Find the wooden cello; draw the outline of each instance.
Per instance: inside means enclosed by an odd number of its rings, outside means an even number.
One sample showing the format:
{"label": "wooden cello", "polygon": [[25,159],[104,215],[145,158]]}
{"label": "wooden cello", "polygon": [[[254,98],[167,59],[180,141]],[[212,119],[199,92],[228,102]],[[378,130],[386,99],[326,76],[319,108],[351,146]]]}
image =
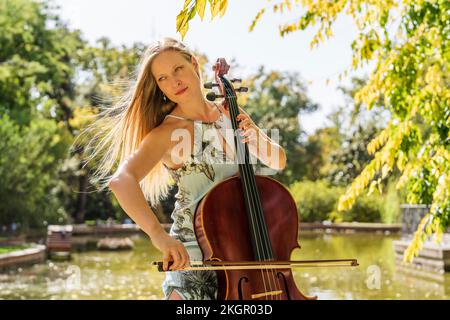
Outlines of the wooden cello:
{"label": "wooden cello", "polygon": [[[288,190],[279,182],[266,176],[256,175],[250,162],[248,146],[240,141],[236,117],[239,113],[236,92],[246,91],[247,88],[234,89],[232,82],[241,82],[237,79],[229,81],[221,74],[216,73],[216,83],[206,83],[205,88],[220,87],[221,95],[210,92],[207,96],[208,100],[213,100],[219,97],[225,98],[224,107],[229,111],[234,132],[234,139],[239,170],[237,175],[228,178],[214,186],[199,203],[195,212],[194,227],[198,242],[203,254],[203,261],[191,261],[191,267],[182,270],[216,270],[218,281],[218,300],[313,300],[318,298],[305,296],[296,286],[291,269],[295,267],[350,266],[358,266],[357,259],[291,261],[290,257],[293,250],[300,247],[297,240],[299,226],[297,208],[294,200]],[[162,262],[154,262],[162,272]]]}

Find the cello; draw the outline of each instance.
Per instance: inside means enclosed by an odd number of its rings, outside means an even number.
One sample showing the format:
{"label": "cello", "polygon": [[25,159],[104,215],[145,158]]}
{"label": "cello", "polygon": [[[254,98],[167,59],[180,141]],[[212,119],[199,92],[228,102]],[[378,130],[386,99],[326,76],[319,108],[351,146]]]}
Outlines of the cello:
{"label": "cello", "polygon": [[[229,112],[234,133],[234,141],[239,170],[237,174],[218,183],[198,202],[194,218],[194,229],[197,240],[203,254],[203,261],[191,261],[190,267],[179,270],[216,270],[218,282],[217,300],[316,300],[317,296],[308,297],[297,288],[291,269],[297,267],[354,267],[359,265],[356,259],[313,260],[305,260],[291,261],[290,257],[293,250],[300,247],[298,243],[299,224],[296,203],[286,187],[274,179],[266,176],[256,175],[250,162],[248,146],[240,140],[236,118],[239,113],[236,93],[248,91],[245,87],[234,89],[232,82],[242,82],[238,79],[228,80],[224,75],[216,72],[215,77],[216,83],[205,83],[205,88],[219,87],[221,94],[219,95],[212,91],[207,94],[207,99],[213,101],[218,98],[226,98],[222,106]],[[164,272],[162,261],[156,261],[152,264],[158,266],[158,270]]]}

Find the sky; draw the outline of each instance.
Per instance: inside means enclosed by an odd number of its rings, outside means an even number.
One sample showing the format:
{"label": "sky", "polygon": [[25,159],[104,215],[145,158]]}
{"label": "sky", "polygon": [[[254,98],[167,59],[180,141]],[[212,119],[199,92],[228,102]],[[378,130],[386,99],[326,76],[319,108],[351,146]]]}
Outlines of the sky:
{"label": "sky", "polygon": [[[317,28],[291,33],[284,37],[279,36],[278,25],[295,21],[302,9],[296,8],[295,12],[276,14],[268,9],[252,32],[247,31],[257,12],[264,7],[271,8],[274,2],[266,0],[229,0],[226,14],[211,21],[208,5],[202,22],[197,15],[189,24],[189,30],[182,41],[190,48],[207,55],[210,61],[215,61],[219,56],[229,61],[235,59],[239,66],[239,70],[230,70],[229,77],[244,77],[254,72],[263,64],[266,70],[283,71],[297,71],[307,87],[307,96],[321,107],[318,111],[310,115],[300,115],[299,119],[302,127],[310,135],[315,129],[327,125],[328,121],[326,116],[339,106],[344,106],[348,103],[337,87],[350,85],[351,74],[361,76],[368,73],[369,67],[350,74],[340,81],[337,76],[351,64],[351,43],[357,35],[356,28],[350,18],[343,15],[338,17],[333,28],[334,37],[323,42],[318,48],[310,49],[310,43]],[[181,35],[176,32],[176,17],[183,7],[184,0],[114,0],[53,0],[54,4],[60,6],[59,12],[62,19],[68,22],[72,28],[81,30],[84,38],[93,44],[99,37],[107,37],[116,45],[130,45],[135,42],[151,43],[160,38],[167,36],[181,40]]]}

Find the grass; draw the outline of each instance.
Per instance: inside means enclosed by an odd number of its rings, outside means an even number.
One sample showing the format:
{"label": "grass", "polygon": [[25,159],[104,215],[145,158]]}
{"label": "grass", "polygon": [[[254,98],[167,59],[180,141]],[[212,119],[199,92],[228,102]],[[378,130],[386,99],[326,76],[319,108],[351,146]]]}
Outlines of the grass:
{"label": "grass", "polygon": [[0,246],[0,254],[9,253],[14,251],[21,250],[25,249],[30,248],[30,245],[25,245],[26,244],[22,245],[18,245],[4,246]]}

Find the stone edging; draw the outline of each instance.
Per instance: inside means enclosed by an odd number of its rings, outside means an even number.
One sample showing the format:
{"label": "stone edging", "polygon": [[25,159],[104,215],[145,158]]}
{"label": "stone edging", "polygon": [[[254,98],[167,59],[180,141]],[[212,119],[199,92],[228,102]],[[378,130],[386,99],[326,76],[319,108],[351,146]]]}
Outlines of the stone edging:
{"label": "stone edging", "polygon": [[36,263],[40,262],[45,261],[46,255],[46,245],[35,244],[32,248],[22,249],[24,250],[19,250],[8,253],[0,254],[0,269],[14,266],[23,264]]}

